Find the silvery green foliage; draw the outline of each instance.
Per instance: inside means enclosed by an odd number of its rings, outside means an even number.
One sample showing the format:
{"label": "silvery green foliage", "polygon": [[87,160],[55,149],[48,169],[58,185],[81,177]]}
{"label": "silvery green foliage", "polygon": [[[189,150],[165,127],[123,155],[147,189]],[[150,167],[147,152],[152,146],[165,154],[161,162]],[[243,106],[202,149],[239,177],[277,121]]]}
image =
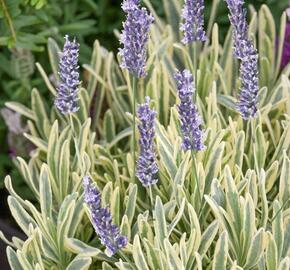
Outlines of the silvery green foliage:
{"label": "silvery green foliage", "polygon": [[[153,200],[152,204],[144,188],[138,185],[132,174],[132,154],[130,150],[131,122],[132,118],[130,114],[132,91],[129,84],[127,73],[123,74],[113,56],[96,42],[91,63],[83,68],[90,74],[86,89],[80,89],[79,97],[80,109],[73,117],[74,130],[66,118],[56,110],[49,111],[45,109],[43,98],[35,88],[32,92],[31,108],[12,102],[6,105],[25,116],[28,120],[30,130],[25,136],[37,147],[28,163],[18,157],[19,169],[39,204],[39,208],[20,197],[13,188],[13,183],[9,176],[4,180],[10,195],[8,202],[13,216],[28,238],[24,241],[17,238],[7,239],[0,235],[9,245],[7,255],[12,269],[101,269],[105,270],[118,269],[151,269],[215,269],[258,269],[283,270],[289,269],[290,241],[288,235],[290,227],[289,211],[290,169],[290,117],[289,78],[290,68],[286,67],[278,77],[277,69],[281,48],[275,49],[276,35],[270,11],[264,5],[255,18],[259,31],[261,75],[260,107],[253,134],[235,109],[235,102],[232,93],[240,84],[234,68],[231,46],[231,32],[222,48],[218,41],[218,25],[213,26],[211,41],[199,54],[197,82],[199,86],[196,104],[204,120],[207,149],[196,155],[196,173],[201,187],[197,192],[196,177],[192,172],[193,161],[188,153],[180,151],[181,136],[177,110],[174,106],[176,99],[175,83],[173,77],[176,61],[184,63],[188,70],[192,65],[188,52],[175,39],[171,27],[166,25],[158,17],[152,31],[148,63],[151,67],[146,83],[140,81],[138,97],[142,103],[145,94],[151,96],[158,115],[156,123],[156,137],[159,172],[157,185],[152,188]],[[103,204],[110,208],[114,224],[119,225],[121,234],[127,236],[128,244],[122,252],[108,257],[91,224],[89,209],[84,205],[82,178],[88,172],[99,187]],[[55,42],[50,39],[49,48],[54,72],[57,72],[55,52],[59,51]],[[42,66],[37,66],[53,96],[56,92]],[[89,115],[95,88],[98,92],[97,109],[90,120]],[[255,34],[255,23],[251,23],[250,33]],[[271,45],[272,50],[265,49],[266,42]],[[285,24],[284,14],[280,26]],[[105,99],[106,106],[100,106]],[[107,109],[104,115],[101,109]],[[199,194],[203,197],[200,203]]]}

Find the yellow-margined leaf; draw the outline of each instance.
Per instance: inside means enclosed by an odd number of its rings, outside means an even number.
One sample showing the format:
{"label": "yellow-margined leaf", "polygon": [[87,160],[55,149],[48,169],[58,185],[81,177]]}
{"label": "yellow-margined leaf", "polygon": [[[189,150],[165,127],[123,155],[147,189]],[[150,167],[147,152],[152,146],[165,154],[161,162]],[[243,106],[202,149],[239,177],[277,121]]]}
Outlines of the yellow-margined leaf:
{"label": "yellow-margined leaf", "polygon": [[228,240],[227,233],[225,232],[223,232],[220,237],[216,245],[214,256],[213,265],[213,270],[226,270],[227,261],[228,251]]}

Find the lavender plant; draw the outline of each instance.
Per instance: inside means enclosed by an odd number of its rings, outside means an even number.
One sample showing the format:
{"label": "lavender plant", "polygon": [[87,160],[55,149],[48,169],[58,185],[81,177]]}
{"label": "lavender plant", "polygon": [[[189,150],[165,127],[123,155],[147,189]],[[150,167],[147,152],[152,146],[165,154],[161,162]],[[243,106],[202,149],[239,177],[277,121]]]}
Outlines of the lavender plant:
{"label": "lavender plant", "polygon": [[[163,21],[156,17],[156,24],[152,26],[152,39],[148,40],[151,65],[150,76],[139,82],[139,95],[141,99],[148,95],[154,100],[156,155],[158,159],[158,185],[153,185],[153,205],[148,196],[132,177],[133,155],[128,140],[132,133],[129,111],[132,92],[127,74],[121,72],[113,54],[106,51],[96,41],[91,64],[82,66],[89,74],[86,89],[79,89],[79,110],[74,116],[75,134],[64,115],[48,111],[43,104],[43,98],[36,89],[32,91],[32,107],[28,108],[17,103],[7,103],[8,107],[20,113],[29,119],[29,131],[25,136],[37,147],[28,162],[18,157],[19,169],[34,195],[39,207],[20,197],[13,188],[13,183],[9,175],[4,182],[11,195],[8,200],[12,215],[27,236],[26,240],[8,239],[1,233],[0,237],[9,244],[7,255],[12,269],[100,269],[104,270],[153,269],[215,269],[254,269],[285,270],[290,268],[290,242],[286,234],[290,230],[289,214],[290,143],[289,98],[289,70],[285,69],[281,75],[276,75],[276,68],[281,65],[274,59],[283,53],[281,48],[259,51],[260,77],[262,87],[260,95],[258,120],[252,136],[259,147],[251,147],[250,127],[244,124],[235,107],[236,101],[232,92],[240,83],[233,64],[230,33],[224,45],[219,44],[218,25],[213,26],[210,43],[205,44],[199,55],[199,96],[193,100],[194,78],[187,72],[178,72],[178,93],[172,71],[181,63],[190,68],[188,53],[175,39],[170,26],[165,27]],[[185,119],[181,124],[197,124],[202,117],[207,135],[205,141],[199,140],[193,147],[207,145],[203,151],[195,151],[194,160],[187,151],[179,151],[183,140],[179,114],[180,109],[175,107],[176,96],[180,95],[181,116]],[[269,10],[265,6],[253,19],[258,17],[259,43],[274,46],[276,37]],[[89,117],[91,102],[98,102],[101,111],[95,119],[95,126]],[[142,119],[154,118],[147,100],[143,107],[140,124],[143,132]],[[56,91],[41,66],[37,65],[53,97]],[[102,229],[104,240],[102,244],[94,230],[102,221],[108,221]],[[151,139],[153,135],[152,121],[148,121],[143,133]],[[99,194],[88,177],[83,190],[83,172],[96,182]],[[192,138],[200,138],[201,125],[193,125],[199,133],[188,133]],[[251,22],[248,30],[253,36],[256,30]],[[255,157],[259,170],[253,170],[252,161]],[[97,87],[101,94],[95,98],[92,94]],[[109,254],[103,253],[104,245],[109,247]],[[119,227],[111,234],[112,223]],[[110,211],[99,211],[105,205]],[[138,1],[127,1],[132,3],[138,5]],[[195,109],[199,108],[200,119]],[[83,207],[86,199],[88,207]],[[194,170],[195,178],[190,174]],[[198,178],[198,187],[194,180]],[[116,246],[116,238],[120,240]]]}

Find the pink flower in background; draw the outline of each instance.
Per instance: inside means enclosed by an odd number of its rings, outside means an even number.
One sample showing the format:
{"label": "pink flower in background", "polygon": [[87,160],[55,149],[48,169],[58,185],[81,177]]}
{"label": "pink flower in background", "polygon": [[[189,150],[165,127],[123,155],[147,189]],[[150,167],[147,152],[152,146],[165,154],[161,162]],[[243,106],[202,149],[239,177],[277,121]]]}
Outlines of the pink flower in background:
{"label": "pink flower in background", "polygon": [[8,129],[7,139],[9,156],[10,158],[14,158],[18,156],[22,156],[26,157],[30,155],[31,151],[33,151],[35,148],[27,139],[23,137],[23,133],[24,133],[28,131],[28,126],[22,122],[21,115],[18,113],[6,108],[0,109],[0,113],[6,124]]}

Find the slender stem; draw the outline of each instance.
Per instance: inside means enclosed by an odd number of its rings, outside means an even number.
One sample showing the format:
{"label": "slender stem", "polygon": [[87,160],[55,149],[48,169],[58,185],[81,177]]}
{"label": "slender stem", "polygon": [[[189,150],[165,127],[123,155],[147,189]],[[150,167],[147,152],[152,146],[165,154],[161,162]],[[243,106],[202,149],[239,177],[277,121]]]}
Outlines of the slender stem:
{"label": "slender stem", "polygon": [[69,113],[70,124],[71,126],[73,138],[74,143],[78,162],[80,166],[82,176],[86,175],[85,174],[83,167],[82,158],[81,160],[80,152],[78,146],[77,138],[77,134],[74,127],[73,118],[72,113]]}
{"label": "slender stem", "polygon": [[257,175],[258,177],[259,175],[259,167],[256,155],[256,147],[255,126],[254,119],[252,119],[254,118],[250,119],[251,137],[252,137],[253,150],[254,162]]}
{"label": "slender stem", "polygon": [[191,151],[192,162],[193,172],[194,178],[195,176],[196,185],[198,193],[199,200],[200,204],[200,209],[202,205],[201,189],[200,188],[199,179],[197,173],[197,169],[195,155],[194,151]]}
{"label": "slender stem", "polygon": [[152,209],[154,208],[154,202],[152,190],[152,186],[150,185],[148,188],[150,200]]}
{"label": "slender stem", "polygon": [[133,96],[133,179],[135,179],[136,169],[136,95],[137,81],[136,77],[133,76],[132,80]]}
{"label": "slender stem", "polygon": [[123,260],[125,262],[129,263],[132,268],[136,270],[138,270],[135,266],[131,261],[127,255],[121,250],[118,251],[120,252],[118,252],[120,256]]}
{"label": "slender stem", "polygon": [[208,24],[207,33],[208,41],[207,39],[206,46],[209,42],[211,33],[215,18],[216,18],[216,14],[219,2],[221,1],[219,0],[214,0],[211,7],[210,19]]}
{"label": "slender stem", "polygon": [[13,24],[11,17],[8,10],[6,6],[5,0],[0,0],[2,8],[3,8],[3,12],[9,26],[10,31],[14,42],[16,42],[16,35]]}
{"label": "slender stem", "polygon": [[278,215],[283,209],[290,200],[290,198],[287,200],[286,200],[279,210],[277,212],[274,217],[270,220],[270,224],[271,223],[275,220]]}

